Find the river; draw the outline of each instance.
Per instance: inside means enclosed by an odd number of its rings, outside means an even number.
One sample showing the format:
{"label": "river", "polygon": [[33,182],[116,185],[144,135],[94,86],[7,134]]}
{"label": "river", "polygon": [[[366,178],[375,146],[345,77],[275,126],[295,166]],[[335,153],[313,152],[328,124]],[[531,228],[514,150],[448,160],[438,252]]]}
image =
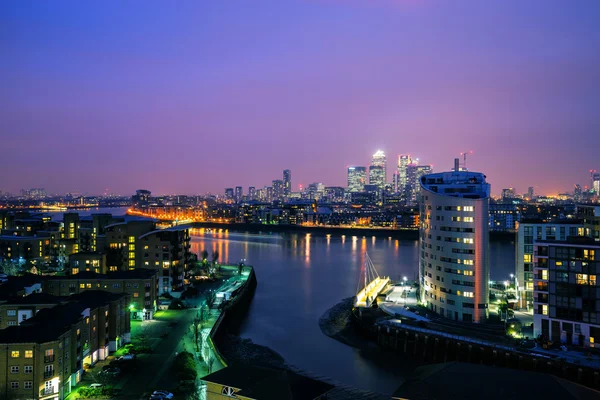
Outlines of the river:
{"label": "river", "polygon": [[[308,235],[291,234],[279,236],[232,233],[195,233],[192,239],[192,251],[198,253],[205,249],[210,253],[218,249],[221,262],[237,263],[241,259],[254,266],[257,274],[258,286],[247,317],[241,329],[241,336],[250,338],[256,343],[267,346],[281,354],[289,364],[316,374],[328,376],[340,382],[360,388],[391,394],[417,366],[395,355],[373,357],[371,353],[354,349],[324,335],[319,328],[318,321],[322,314],[342,299],[352,296],[356,292],[361,268],[364,262],[364,255],[367,251],[380,275],[390,276],[394,280],[404,277],[415,279],[418,261],[418,242],[386,239],[342,237],[312,237]],[[514,245],[509,243],[491,242],[491,279],[498,280],[507,279],[509,274],[514,271],[515,258]]]}

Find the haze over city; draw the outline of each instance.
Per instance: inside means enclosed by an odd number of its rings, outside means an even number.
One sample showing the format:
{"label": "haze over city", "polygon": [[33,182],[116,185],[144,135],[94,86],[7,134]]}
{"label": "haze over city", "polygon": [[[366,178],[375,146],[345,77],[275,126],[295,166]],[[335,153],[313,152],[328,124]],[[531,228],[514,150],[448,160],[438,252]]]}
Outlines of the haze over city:
{"label": "haze over city", "polygon": [[345,186],[347,165],[368,165],[372,154],[380,148],[387,153],[389,172],[394,168],[398,154],[409,153],[440,171],[449,169],[460,152],[473,150],[468,169],[485,173],[495,195],[506,186],[525,192],[530,185],[541,195],[573,190],[573,184],[589,185],[589,169],[599,169],[597,151],[600,141],[597,107],[600,102],[600,32],[597,28],[600,8],[598,1],[508,0],[467,1],[401,0],[293,1],[267,0],[239,2],[178,2],[176,7],[156,2],[106,3],[5,1],[0,6],[0,131],[2,146],[0,190],[15,192],[28,187],[45,187],[49,192],[130,193],[143,186],[157,193],[221,192],[226,186],[263,186],[280,177],[282,169],[292,169],[294,190],[313,181]]}

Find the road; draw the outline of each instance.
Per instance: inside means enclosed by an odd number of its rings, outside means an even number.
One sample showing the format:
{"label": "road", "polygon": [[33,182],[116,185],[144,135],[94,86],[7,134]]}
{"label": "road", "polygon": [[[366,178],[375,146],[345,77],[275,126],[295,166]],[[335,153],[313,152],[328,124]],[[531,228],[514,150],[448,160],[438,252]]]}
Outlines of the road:
{"label": "road", "polygon": [[[179,310],[175,326],[169,327],[170,322],[166,321],[148,321],[148,325],[152,325],[152,330],[151,337],[156,338],[166,331],[169,334],[159,342],[155,347],[152,354],[141,355],[138,357],[136,369],[126,375],[121,383],[122,387],[120,398],[131,399],[147,399],[149,393],[157,389],[173,389],[177,386],[177,382],[166,382],[163,378],[167,376],[176,352],[182,350],[181,345],[182,339],[189,329],[192,324],[197,311],[196,309]],[[170,383],[166,388],[158,384]]]}

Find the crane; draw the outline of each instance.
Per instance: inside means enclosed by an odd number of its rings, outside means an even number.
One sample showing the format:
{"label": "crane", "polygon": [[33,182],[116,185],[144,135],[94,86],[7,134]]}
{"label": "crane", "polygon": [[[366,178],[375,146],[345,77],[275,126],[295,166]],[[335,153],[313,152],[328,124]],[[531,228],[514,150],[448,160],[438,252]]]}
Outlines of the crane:
{"label": "crane", "polygon": [[460,154],[463,158],[463,165],[462,167],[466,172],[467,168],[467,155],[469,154],[473,154],[473,151],[469,151],[465,152],[461,152]]}

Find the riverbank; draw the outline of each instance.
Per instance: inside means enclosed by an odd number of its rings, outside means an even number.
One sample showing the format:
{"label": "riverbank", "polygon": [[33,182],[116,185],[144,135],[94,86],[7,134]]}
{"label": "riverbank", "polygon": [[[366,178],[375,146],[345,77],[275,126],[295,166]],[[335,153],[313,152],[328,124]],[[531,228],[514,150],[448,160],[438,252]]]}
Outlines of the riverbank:
{"label": "riverbank", "polygon": [[[402,240],[419,240],[419,229],[366,228],[356,227],[314,226],[286,225],[279,225],[232,223],[198,222],[192,223],[193,228],[227,229],[231,231],[268,234],[277,233],[291,233],[310,234],[316,236],[329,236],[327,235],[339,236],[344,235],[349,236],[387,238]],[[515,240],[515,233],[511,232],[491,232],[490,233],[490,241],[511,242]]]}

